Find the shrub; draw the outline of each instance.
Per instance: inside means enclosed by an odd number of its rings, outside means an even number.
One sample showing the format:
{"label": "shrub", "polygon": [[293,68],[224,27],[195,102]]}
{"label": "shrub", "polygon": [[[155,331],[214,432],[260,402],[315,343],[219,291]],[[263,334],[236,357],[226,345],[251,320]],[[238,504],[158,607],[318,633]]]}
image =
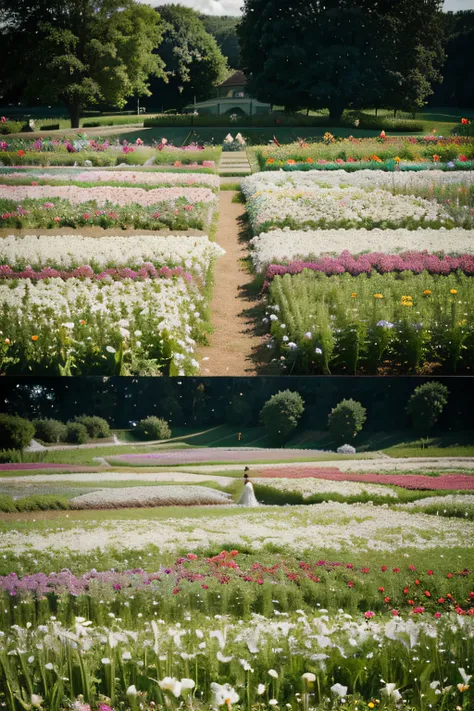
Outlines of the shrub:
{"label": "shrub", "polygon": [[18,499],[14,502],[17,510],[22,512],[23,511],[59,510],[65,510],[69,509],[69,502],[67,498],[56,495],[34,495]]}
{"label": "shrub", "polygon": [[0,135],[6,135],[14,133],[18,133],[22,131],[23,127],[22,122],[14,121],[7,121],[0,125]]}
{"label": "shrub", "polygon": [[70,443],[83,444],[87,442],[89,438],[88,432],[85,426],[78,422],[71,422],[67,424],[66,442]]}
{"label": "shrub", "polygon": [[55,123],[53,124],[45,124],[40,126],[40,130],[43,131],[58,130],[60,129],[60,125],[59,123]]}
{"label": "shrub", "polygon": [[0,494],[0,512],[7,513],[13,513],[17,511],[14,500],[9,496]]}
{"label": "shrub", "polygon": [[288,390],[281,391],[271,397],[264,405],[260,414],[260,418],[266,430],[267,436],[271,443],[276,445],[281,444],[288,439],[289,435],[297,426],[304,411],[304,402],[299,393]]}
{"label": "shrub", "polygon": [[353,446],[348,444],[345,444],[337,448],[337,453],[340,454],[346,455],[351,454],[355,454],[356,450]]}
{"label": "shrub", "polygon": [[74,418],[74,421],[85,426],[90,439],[95,439],[110,437],[110,427],[107,421],[103,418],[96,416],[81,415]]}
{"label": "shrub", "polygon": [[46,443],[55,443],[65,441],[67,432],[67,428],[65,424],[57,420],[51,419],[46,419],[42,420],[34,420],[33,422],[35,429],[35,436],[40,440]]}
{"label": "shrub", "polygon": [[448,400],[449,390],[446,386],[439,382],[434,381],[425,383],[417,387],[412,394],[409,399],[407,407],[407,412],[411,417],[414,428],[420,435],[428,434],[434,425],[438,420]]}
{"label": "shrub", "polygon": [[21,417],[4,414],[0,414],[0,441],[2,449],[9,449],[22,450],[29,445],[34,436],[35,430],[33,423]]}
{"label": "shrub", "polygon": [[171,436],[171,430],[167,421],[161,418],[155,416],[151,416],[141,420],[135,430],[137,438],[145,440],[155,440],[169,439]]}
{"label": "shrub", "polygon": [[366,409],[358,402],[351,399],[344,399],[330,412],[328,419],[328,425],[330,434],[336,442],[344,442],[353,440],[362,429],[363,425],[366,420]]}

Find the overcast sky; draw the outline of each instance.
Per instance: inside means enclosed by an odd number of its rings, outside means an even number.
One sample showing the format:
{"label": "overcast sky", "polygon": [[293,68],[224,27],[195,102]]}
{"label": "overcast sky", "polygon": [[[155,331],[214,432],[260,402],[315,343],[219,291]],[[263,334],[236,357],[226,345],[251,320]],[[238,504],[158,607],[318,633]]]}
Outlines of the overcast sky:
{"label": "overcast sky", "polygon": [[[240,14],[240,8],[243,4],[243,0],[178,0],[182,4],[208,14],[219,15],[235,15]],[[455,11],[471,9],[474,9],[474,0],[445,0],[445,10]],[[169,0],[146,0],[154,6],[165,4],[171,1]],[[176,2],[177,0],[171,0]]]}

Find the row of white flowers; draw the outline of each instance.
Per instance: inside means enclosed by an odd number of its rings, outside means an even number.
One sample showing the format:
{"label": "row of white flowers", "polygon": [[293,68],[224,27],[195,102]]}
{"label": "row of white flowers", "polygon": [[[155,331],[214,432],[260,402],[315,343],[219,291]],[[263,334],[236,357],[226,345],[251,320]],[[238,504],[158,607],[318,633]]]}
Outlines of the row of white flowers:
{"label": "row of white flowers", "polygon": [[169,235],[169,236],[147,234],[126,236],[119,235],[94,238],[78,235],[29,235],[22,237],[11,235],[0,240],[0,265],[4,264],[16,271],[24,270],[27,265],[37,270],[47,267],[59,269],[73,269],[80,266],[89,265],[99,270],[111,267],[122,267],[137,268],[148,262],[157,265],[179,266],[200,275],[205,275],[213,259],[223,255],[225,251],[206,236]]}
{"label": "row of white flowers", "polygon": [[203,186],[219,189],[220,185],[220,180],[218,175],[211,174],[160,172],[140,170],[108,170],[86,169],[62,169],[51,171],[28,169],[6,173],[0,173],[0,183],[5,179],[30,179],[34,181],[49,181],[51,185],[58,181],[110,183],[123,183],[151,185],[194,186],[198,187]]}
{"label": "row of white flowers", "polygon": [[438,204],[419,198],[403,195],[393,195],[387,191],[378,189],[368,190],[355,187],[325,187],[315,186],[310,189],[299,190],[294,188],[282,191],[257,192],[247,200],[247,209],[252,227],[255,233],[266,223],[271,226],[288,220],[297,225],[303,225],[316,222],[330,227],[353,226],[386,223],[386,227],[406,226],[408,220],[415,223],[443,223],[449,217]]}
{"label": "row of white flowers", "polygon": [[183,374],[195,372],[199,366],[194,358],[195,342],[192,337],[202,321],[200,311],[204,300],[195,286],[184,279],[135,281],[128,279],[121,281],[100,281],[73,278],[66,280],[55,278],[33,284],[28,278],[14,283],[0,283],[0,327],[2,339],[14,353],[19,348],[24,359],[41,363],[48,361],[55,363],[66,359],[61,349],[66,349],[69,361],[88,363],[89,357],[108,358],[107,353],[114,355],[122,347],[138,358],[156,358],[155,352],[164,353],[167,360],[175,364],[175,371]]}
{"label": "row of white flowers", "polygon": [[26,198],[49,200],[57,198],[66,200],[72,204],[80,204],[90,201],[95,201],[99,206],[108,203],[123,206],[134,203],[143,206],[150,206],[165,202],[173,202],[183,197],[190,203],[218,203],[215,193],[209,188],[180,187],[160,188],[149,190],[136,187],[112,187],[103,186],[91,188],[84,188],[73,186],[17,186],[0,185],[0,199],[20,201]]}
{"label": "row of white flowers", "polygon": [[294,492],[302,494],[304,498],[308,498],[315,494],[338,494],[344,497],[358,496],[362,494],[367,494],[375,497],[379,496],[397,499],[398,495],[395,489],[385,485],[370,484],[347,481],[332,481],[320,479],[304,478],[299,479],[271,478],[266,477],[264,478],[252,478],[254,484],[262,486],[267,486],[283,492]]}
{"label": "row of white flowers", "polygon": [[335,171],[287,172],[282,171],[274,172],[261,172],[245,178],[242,182],[242,190],[247,198],[262,190],[286,190],[294,188],[311,188],[317,186],[335,186],[346,185],[365,188],[405,189],[441,185],[463,184],[468,186],[473,184],[474,178],[472,171],[443,172],[438,170],[413,172],[388,172],[380,170],[363,170],[351,173],[344,170]]}
{"label": "row of white flowers", "polygon": [[260,273],[270,264],[298,260],[308,260],[325,255],[338,255],[345,249],[354,254],[365,252],[380,252],[392,254],[409,250],[452,253],[474,253],[474,231],[457,228],[449,230],[421,229],[414,231],[404,229],[389,230],[374,229],[291,230],[287,228],[260,234],[251,240],[253,266]]}

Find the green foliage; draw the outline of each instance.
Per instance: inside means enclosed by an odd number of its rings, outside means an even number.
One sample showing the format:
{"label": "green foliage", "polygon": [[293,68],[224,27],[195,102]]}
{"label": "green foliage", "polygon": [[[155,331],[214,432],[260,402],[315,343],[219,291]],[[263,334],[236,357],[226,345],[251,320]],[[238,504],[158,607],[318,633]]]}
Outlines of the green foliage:
{"label": "green foliage", "polygon": [[0,441],[2,449],[6,449],[23,450],[29,445],[34,436],[35,430],[34,425],[26,419],[17,416],[4,414],[0,414]]}
{"label": "green foliage", "polygon": [[149,7],[134,0],[80,0],[54,0],[44,12],[44,3],[38,0],[29,8],[30,12],[20,12],[16,0],[6,0],[2,5],[6,30],[6,45],[12,52],[16,67],[15,81],[20,85],[25,82],[25,94],[36,101],[40,98],[44,102],[63,102],[68,109],[73,127],[78,127],[80,115],[85,106],[100,102],[122,108],[130,96],[149,95],[147,80],[150,74],[163,76],[163,62],[153,51],[161,41],[162,25],[159,14]]}
{"label": "green foliage", "polygon": [[325,4],[312,0],[300,0],[284,6],[274,0],[246,0],[243,9],[243,17],[238,29],[243,69],[250,78],[249,88],[255,92],[258,99],[294,110],[300,108],[329,109],[331,119],[339,120],[345,107],[377,106],[413,110],[420,107],[431,92],[431,85],[440,79],[439,68],[443,58],[441,23],[441,4],[439,0],[402,0],[396,3],[382,2],[374,6],[372,0],[337,0]]}
{"label": "green foliage", "polygon": [[411,416],[414,428],[420,434],[428,434],[438,420],[444,408],[448,401],[449,391],[448,387],[438,381],[433,381],[422,384],[415,389],[410,398],[407,407],[407,412]]}
{"label": "green foliage", "polygon": [[351,443],[360,431],[361,431],[366,420],[366,410],[361,403],[351,399],[344,399],[334,408],[331,411],[328,418],[328,426],[330,434],[337,444]]}
{"label": "green foliage", "polygon": [[105,419],[98,416],[89,416],[84,414],[74,418],[74,421],[79,423],[85,426],[90,439],[95,439],[110,437],[110,428],[109,424]]}
{"label": "green foliage", "polygon": [[56,495],[48,494],[50,495],[38,495],[30,496],[18,499],[14,502],[17,510],[21,512],[28,511],[64,510],[69,510],[69,502],[67,498]]}
{"label": "green foliage", "polygon": [[0,494],[0,512],[7,513],[13,513],[17,511],[14,500],[9,495]]}
{"label": "green foliage", "polygon": [[167,421],[162,418],[154,416],[150,416],[143,419],[139,422],[135,432],[138,439],[145,440],[163,440],[171,438],[171,431]]}
{"label": "green foliage", "polygon": [[250,422],[252,418],[252,407],[248,397],[238,395],[234,395],[227,408],[226,415],[227,424],[243,427],[247,426]]}
{"label": "green foliage", "polygon": [[85,426],[78,422],[71,422],[67,424],[66,442],[70,443],[79,444],[83,444],[87,442],[89,438],[88,432]]}
{"label": "green foliage", "polygon": [[260,414],[260,418],[265,428],[268,439],[274,445],[282,444],[288,439],[290,434],[295,430],[304,412],[304,402],[299,393],[288,390],[279,392],[271,397],[264,405]]}
{"label": "green foliage", "polygon": [[240,69],[240,53],[237,33],[238,17],[230,16],[208,15],[200,14],[199,17],[208,33],[214,37],[222,53],[227,59],[228,65],[234,69]]}
{"label": "green foliage", "polygon": [[8,120],[5,122],[0,124],[0,135],[6,135],[21,132],[24,128],[24,124],[19,121],[14,121]]}
{"label": "green foliage", "polygon": [[178,5],[170,4],[159,7],[159,11],[164,23],[163,40],[158,51],[165,64],[165,73],[151,83],[151,89],[156,101],[168,108],[180,108],[193,101],[195,95],[200,101],[210,97],[214,86],[226,77],[226,62],[214,38],[206,30],[198,15],[194,10]]}
{"label": "green foliage", "polygon": [[49,419],[39,420],[40,419],[32,421],[35,428],[35,437],[40,440],[46,443],[55,443],[65,441],[67,433],[67,426],[63,423],[54,419]]}

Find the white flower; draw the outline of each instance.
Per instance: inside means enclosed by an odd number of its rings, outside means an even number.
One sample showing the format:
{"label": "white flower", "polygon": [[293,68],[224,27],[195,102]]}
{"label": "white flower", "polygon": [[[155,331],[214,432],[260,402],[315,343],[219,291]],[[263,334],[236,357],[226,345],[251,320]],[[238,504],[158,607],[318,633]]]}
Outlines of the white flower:
{"label": "white flower", "polygon": [[106,347],[106,351],[112,354],[116,353],[116,349],[109,345],[107,346]]}
{"label": "white flower", "polygon": [[310,683],[314,682],[316,680],[316,676],[315,674],[310,672],[307,672],[302,675],[302,678],[305,682]]}
{"label": "white flower", "polygon": [[160,688],[164,691],[168,691],[172,692],[175,697],[177,698],[181,695],[181,691],[182,687],[180,682],[175,678],[170,677],[166,677],[159,682]]}
{"label": "white flower", "polygon": [[132,685],[127,688],[126,693],[129,696],[137,696],[137,690],[135,686],[136,685]]}
{"label": "white flower", "polygon": [[315,349],[315,353],[319,355],[323,354],[322,353],[322,349],[318,347],[316,348]]}
{"label": "white flower", "polygon": [[386,684],[384,688],[381,689],[382,694],[384,694],[388,699],[398,703],[402,700],[402,696],[399,691],[395,688],[397,684],[393,683],[389,683],[383,682]]}
{"label": "white flower", "polygon": [[466,673],[464,668],[458,668],[458,670],[462,678],[463,682],[463,684],[467,685],[472,677],[472,674],[470,675]]}
{"label": "white flower", "polygon": [[268,670],[268,673],[271,677],[276,679],[279,676],[277,671],[273,669],[269,669],[271,670]]}
{"label": "white flower", "polygon": [[192,679],[187,678],[183,678],[182,677],[181,682],[182,691],[189,690],[193,689],[195,686],[195,681]]}
{"label": "white flower", "polygon": [[109,665],[111,664],[111,660],[108,658],[105,657],[101,659],[101,663],[104,665]]}
{"label": "white flower", "polygon": [[269,705],[272,706],[276,706],[278,705],[278,701],[275,699],[270,699],[268,702]]}
{"label": "white flower", "polygon": [[218,706],[221,706],[225,704],[229,706],[238,702],[240,697],[235,691],[228,683],[221,685],[215,682],[211,682],[211,691],[213,698],[213,703]]}
{"label": "white flower", "polygon": [[257,686],[257,688],[256,693],[259,695],[263,695],[266,689],[265,684],[261,683]]}
{"label": "white flower", "polygon": [[35,656],[29,656],[28,659],[28,663],[31,663],[29,664],[33,663],[35,658],[33,657]]}
{"label": "white flower", "polygon": [[122,653],[122,660],[127,661],[131,660],[132,658],[132,656],[130,652],[126,651]]}
{"label": "white flower", "polygon": [[307,338],[305,339],[310,340],[312,338],[312,334],[311,332],[307,332],[304,334],[304,338]]}
{"label": "white flower", "polygon": [[39,695],[35,694],[32,694],[30,700],[33,707],[40,707],[42,702],[43,702],[43,698]]}
{"label": "white flower", "polygon": [[340,697],[345,697],[347,693],[348,687],[344,686],[339,683],[335,683],[334,685],[330,687],[331,692],[335,695],[339,696]]}
{"label": "white flower", "polygon": [[45,664],[45,669],[49,670],[53,670],[53,668],[54,668],[52,663],[50,662],[49,662]]}
{"label": "white flower", "polygon": [[66,323],[62,323],[62,327],[63,326],[68,329],[73,329],[74,327],[74,323],[72,322],[64,322]]}

